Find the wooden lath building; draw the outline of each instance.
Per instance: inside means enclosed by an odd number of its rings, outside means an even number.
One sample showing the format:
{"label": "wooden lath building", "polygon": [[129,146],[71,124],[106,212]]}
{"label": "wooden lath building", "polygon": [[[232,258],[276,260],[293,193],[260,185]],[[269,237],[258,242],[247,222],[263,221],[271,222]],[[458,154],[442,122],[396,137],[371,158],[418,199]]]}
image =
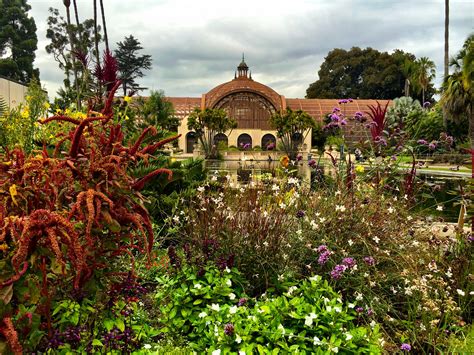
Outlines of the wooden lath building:
{"label": "wooden lath building", "polygon": [[[174,106],[176,116],[181,120],[177,131],[182,135],[179,141],[179,146],[187,153],[192,153],[196,138],[195,133],[187,129],[187,119],[190,113],[196,108],[218,108],[226,110],[230,116],[237,120],[238,127],[231,132],[229,136],[218,134],[215,138],[216,144],[221,141],[230,146],[238,146],[249,143],[251,147],[260,146],[264,151],[268,144],[277,141],[276,132],[270,125],[269,118],[273,113],[282,111],[288,108],[305,111],[317,121],[322,122],[327,115],[333,111],[334,107],[339,107],[346,117],[354,116],[356,112],[368,112],[368,105],[377,105],[377,100],[361,100],[355,99],[351,102],[340,104],[338,99],[310,99],[288,98],[279,94],[273,89],[252,79],[252,75],[243,57],[241,62],[238,66],[233,79],[217,86],[200,97],[166,97]],[[366,139],[368,131],[348,119],[349,123],[345,130],[345,136],[352,141]],[[311,135],[309,134],[302,143],[306,145],[308,150],[311,146]],[[378,100],[382,105],[386,105],[387,100]]]}

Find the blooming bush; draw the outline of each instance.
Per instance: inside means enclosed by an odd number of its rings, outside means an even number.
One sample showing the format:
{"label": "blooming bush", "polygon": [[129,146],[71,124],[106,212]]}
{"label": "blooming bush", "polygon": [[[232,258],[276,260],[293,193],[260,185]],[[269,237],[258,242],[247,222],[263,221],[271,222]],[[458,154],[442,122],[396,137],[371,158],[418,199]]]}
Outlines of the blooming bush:
{"label": "blooming bush", "polygon": [[380,353],[378,339],[378,324],[369,327],[356,325],[357,314],[354,309],[355,305],[344,303],[339,295],[318,275],[298,284],[285,283],[280,296],[268,294],[259,298],[244,298],[240,275],[234,268],[223,272],[211,266],[200,272],[184,266],[175,278],[162,284],[157,296],[160,302],[164,301],[163,295],[167,295],[165,305],[161,307],[162,313],[163,331],[183,336],[192,350],[219,353],[237,352],[244,353],[280,351],[295,352],[345,352],[358,351],[374,353]]}

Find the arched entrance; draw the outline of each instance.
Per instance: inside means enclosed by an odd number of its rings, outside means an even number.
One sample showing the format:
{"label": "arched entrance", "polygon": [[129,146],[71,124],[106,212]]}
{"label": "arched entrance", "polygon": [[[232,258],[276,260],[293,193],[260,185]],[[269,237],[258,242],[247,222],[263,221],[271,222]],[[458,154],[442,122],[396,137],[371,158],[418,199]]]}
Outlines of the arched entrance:
{"label": "arched entrance", "polygon": [[276,141],[276,139],[274,135],[270,134],[266,134],[262,137],[261,146],[262,150],[269,150],[269,145],[273,144],[273,149],[275,149]]}
{"label": "arched entrance", "polygon": [[225,134],[221,133],[218,133],[218,134],[214,136],[214,143],[218,149],[220,145],[221,146],[227,147],[228,145],[228,138]]}
{"label": "arched entrance", "polygon": [[292,142],[294,147],[299,147],[303,142],[303,135],[301,133],[297,132],[293,134],[292,138]]}
{"label": "arched entrance", "polygon": [[252,139],[250,135],[245,133],[239,135],[237,142],[239,148],[244,148],[248,149],[252,148]]}
{"label": "arched entrance", "polygon": [[193,153],[194,147],[198,140],[195,132],[191,131],[186,134],[186,153]]}

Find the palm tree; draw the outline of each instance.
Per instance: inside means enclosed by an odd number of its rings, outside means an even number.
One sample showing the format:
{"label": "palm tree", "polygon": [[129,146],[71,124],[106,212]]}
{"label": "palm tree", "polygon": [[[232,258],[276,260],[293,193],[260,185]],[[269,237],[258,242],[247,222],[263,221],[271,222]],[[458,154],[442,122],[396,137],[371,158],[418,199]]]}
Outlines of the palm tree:
{"label": "palm tree", "polygon": [[441,100],[443,107],[446,111],[455,121],[467,116],[469,119],[469,134],[471,142],[471,152],[473,159],[473,179],[474,177],[474,89],[473,85],[474,79],[474,34],[471,34],[465,42],[463,48],[451,62],[451,66],[455,71],[447,77],[444,83],[444,88]]}
{"label": "palm tree", "polygon": [[[444,80],[448,77],[449,73],[449,0],[445,0],[445,35],[444,42],[445,40],[444,53]],[[443,109],[443,124],[445,129],[447,129],[447,125],[448,115],[445,109]]]}
{"label": "palm tree", "polygon": [[76,102],[78,110],[79,109],[81,108],[81,104],[79,94],[79,86],[77,69],[75,57],[74,36],[71,21],[70,9],[71,1],[69,0],[63,0],[63,3],[66,8],[67,22],[67,31],[69,39],[71,49],[72,65],[74,76],[77,99]]}
{"label": "palm tree", "polygon": [[422,101],[424,105],[425,99],[425,91],[427,90],[428,86],[435,77],[436,72],[435,71],[436,66],[434,62],[427,57],[421,57],[416,61],[417,67],[417,73],[416,77],[422,91]]}

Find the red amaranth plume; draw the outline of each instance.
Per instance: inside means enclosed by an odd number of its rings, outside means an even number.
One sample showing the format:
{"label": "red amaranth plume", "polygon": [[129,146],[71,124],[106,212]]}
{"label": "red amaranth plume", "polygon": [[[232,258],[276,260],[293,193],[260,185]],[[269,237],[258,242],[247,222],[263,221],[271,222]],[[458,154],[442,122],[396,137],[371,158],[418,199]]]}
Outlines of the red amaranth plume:
{"label": "red amaranth plume", "polygon": [[179,135],[173,136],[160,141],[154,144],[149,145],[144,148],[139,152],[142,154],[151,154],[155,153],[157,149],[158,149],[164,145],[179,138],[181,135],[180,133]]}
{"label": "red amaranth plume", "polygon": [[5,317],[0,324],[0,333],[3,334],[7,341],[7,343],[10,347],[12,352],[16,355],[20,355],[23,353],[23,349],[18,339],[18,334],[15,329],[13,325],[11,317]]}
{"label": "red amaranth plume", "polygon": [[118,80],[117,74],[118,72],[118,66],[117,61],[110,51],[106,50],[103,55],[102,77],[102,81],[106,86],[108,91],[110,91]]}
{"label": "red amaranth plume", "polygon": [[145,185],[149,180],[158,175],[164,173],[168,175],[168,180],[171,180],[173,173],[171,170],[165,168],[160,168],[151,172],[142,178],[137,181],[132,185],[132,189],[137,190],[137,191],[142,190]]}

